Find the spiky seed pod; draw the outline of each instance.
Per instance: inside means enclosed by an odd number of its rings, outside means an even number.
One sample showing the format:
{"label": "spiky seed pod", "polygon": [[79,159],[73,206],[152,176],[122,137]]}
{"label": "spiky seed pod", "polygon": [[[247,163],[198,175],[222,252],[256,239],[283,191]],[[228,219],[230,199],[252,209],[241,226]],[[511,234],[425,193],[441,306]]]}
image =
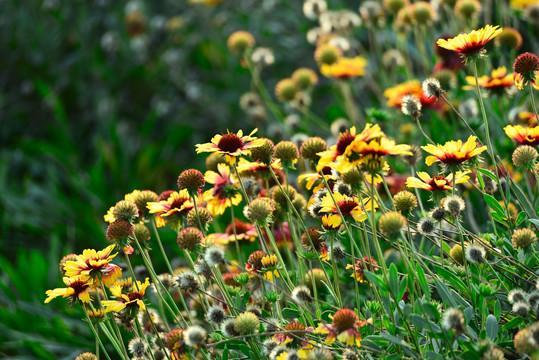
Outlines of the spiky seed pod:
{"label": "spiky seed pod", "polygon": [[200,171],[196,169],[186,169],[178,176],[177,181],[178,188],[181,190],[187,190],[192,194],[199,190],[200,188],[204,187],[205,183],[204,175]]}
{"label": "spiky seed pod", "polygon": [[413,4],[412,9],[412,15],[416,23],[422,25],[426,25],[432,23],[435,19],[435,12],[431,4],[425,1],[418,1]]}
{"label": "spiky seed pod", "polygon": [[459,264],[463,264],[464,257],[464,253],[461,245],[460,244],[456,244],[451,248],[450,252],[450,256]]}
{"label": "spiky seed pod", "polygon": [[403,215],[397,212],[391,211],[393,212],[388,212],[381,216],[378,223],[381,232],[387,236],[390,236],[398,233],[406,224],[406,220]]}
{"label": "spiky seed pod", "polygon": [[186,293],[190,293],[198,289],[199,285],[196,274],[190,270],[184,270],[177,275],[174,280],[174,286],[178,287],[181,291]]}
{"label": "spiky seed pod", "polygon": [[455,309],[450,307],[444,314],[442,320],[442,327],[447,331],[454,330],[458,334],[465,332],[465,322],[464,315],[461,310]]}
{"label": "spiky seed pod", "polygon": [[89,352],[85,352],[77,356],[75,360],[96,360],[99,358],[94,354]]}
{"label": "spiky seed pod", "polygon": [[62,275],[65,275],[65,271],[64,266],[68,261],[76,261],[78,257],[77,256],[76,254],[69,254],[67,255],[66,255],[60,260],[59,265],[60,273],[61,271]]}
{"label": "spiky seed pod", "polygon": [[307,68],[299,68],[292,73],[291,77],[294,82],[299,90],[305,90],[310,88],[317,84],[318,78],[315,71],[311,69]]}
{"label": "spiky seed pod", "polygon": [[236,31],[230,35],[227,41],[227,47],[231,52],[241,54],[247,49],[254,47],[255,43],[255,39],[254,39],[253,35],[246,31]]}
{"label": "spiky seed pod", "polygon": [[174,285],[174,276],[169,273],[161,273],[163,274],[159,274],[158,277],[159,280],[162,284],[165,289],[170,290]]}
{"label": "spiky seed pod", "polygon": [[309,137],[302,145],[300,151],[301,155],[304,159],[312,161],[317,163],[320,157],[318,153],[325,151],[329,148],[325,140],[319,137]]}
{"label": "spiky seed pod", "polygon": [[271,337],[269,338],[268,338],[261,344],[263,345],[261,350],[262,350],[263,355],[268,356],[276,347],[280,345],[280,342]]}
{"label": "spiky seed pod", "polygon": [[536,149],[528,145],[522,145],[517,147],[513,153],[512,158],[513,164],[517,167],[522,167],[533,168],[535,161],[539,154]]}
{"label": "spiky seed pod", "polygon": [[266,138],[262,138],[263,144],[259,146],[255,147],[251,149],[251,158],[253,161],[257,161],[267,165],[271,164],[274,158],[276,148],[272,140]]}
{"label": "spiky seed pod", "polygon": [[305,210],[307,206],[307,202],[304,196],[298,193],[297,193],[293,201],[292,202],[293,207],[300,213],[301,211]]}
{"label": "spiky seed pod", "polygon": [[457,195],[452,195],[443,199],[442,202],[444,210],[450,214],[456,219],[465,208],[465,203],[463,199],[459,196]]}
{"label": "spiky seed pod", "polygon": [[530,309],[530,308],[529,304],[523,301],[518,301],[513,304],[512,311],[515,315],[522,317],[526,317]]}
{"label": "spiky seed pod", "polygon": [[492,347],[483,352],[481,356],[481,360],[505,360],[504,352],[502,350]]}
{"label": "spiky seed pod", "polygon": [[225,253],[223,248],[216,246],[212,246],[207,248],[204,254],[204,259],[208,264],[210,266],[216,266],[225,262]]}
{"label": "spiky seed pod", "polygon": [[527,301],[532,309],[537,309],[537,307],[539,304],[539,293],[536,291],[534,291],[527,295]]}
{"label": "spiky seed pod", "polygon": [[192,250],[198,246],[202,241],[204,237],[203,233],[198,229],[194,227],[187,227],[179,232],[177,238],[177,244],[180,249],[185,250]]}
{"label": "spiky seed pod", "polygon": [[342,354],[341,357],[342,360],[360,360],[359,354],[356,352],[350,349],[345,349]]}
{"label": "spiky seed pod", "polygon": [[471,21],[477,17],[481,10],[481,3],[476,0],[458,0],[455,4],[455,14],[460,18],[466,21]]}
{"label": "spiky seed pod", "polygon": [[149,210],[146,205],[150,202],[154,202],[158,201],[158,196],[154,191],[148,190],[143,190],[135,194],[134,200],[135,204],[141,213],[142,212],[143,214],[147,214]]}
{"label": "spiky seed pod", "polygon": [[502,31],[494,40],[495,45],[512,49],[517,50],[521,48],[523,41],[522,37],[519,31],[513,28],[508,27],[504,27]]}
{"label": "spiky seed pod", "polygon": [[265,224],[272,221],[271,216],[276,208],[276,202],[269,198],[260,197],[255,199],[248,205],[247,209],[246,216],[252,223],[256,223]]}
{"label": "spiky seed pod", "polygon": [[351,186],[355,188],[359,186],[363,183],[363,179],[364,179],[363,173],[356,168],[353,168],[353,169],[345,173],[341,174],[341,180],[342,180],[344,184]]}
{"label": "spiky seed pod", "polygon": [[296,85],[293,80],[289,78],[285,78],[280,80],[275,87],[275,95],[279,101],[288,102],[294,100],[298,91]]}
{"label": "spiky seed pod", "polygon": [[123,220],[116,220],[108,225],[106,233],[106,237],[108,241],[113,242],[126,242],[135,234],[134,229],[130,222]]}
{"label": "spiky seed pod", "polygon": [[322,245],[325,241],[322,237],[322,230],[318,227],[309,227],[306,232],[302,234],[301,239],[303,247],[307,249],[311,249],[314,248],[314,250],[319,251]]}
{"label": "spiky seed pod", "polygon": [[199,347],[203,344],[207,337],[207,331],[199,325],[195,325],[187,328],[184,332],[184,340],[186,345],[190,347]]}
{"label": "spiky seed pod", "polygon": [[141,337],[136,336],[129,341],[128,348],[131,354],[132,355],[136,358],[141,358],[145,356],[147,349],[145,342],[140,338]]}
{"label": "spiky seed pod", "polygon": [[[208,209],[204,207],[197,207],[196,212],[194,208],[189,211],[187,215],[187,226],[192,227],[199,228],[201,226],[205,229],[209,224],[213,222],[213,217]],[[197,210],[198,212],[198,218],[197,217]],[[200,224],[198,219],[200,218]]]}
{"label": "spiky seed pod", "polygon": [[221,328],[221,330],[226,337],[235,337],[239,335],[239,334],[235,329],[235,319],[227,319],[222,323]]}
{"label": "spiky seed pod", "polygon": [[521,302],[526,301],[526,295],[524,291],[520,289],[512,289],[508,294],[508,301],[512,304],[517,302]]}
{"label": "spiky seed pod", "polygon": [[250,304],[246,306],[246,312],[248,312],[252,313],[259,318],[262,316],[262,309],[258,306],[254,304]]}
{"label": "spiky seed pod", "polygon": [[290,201],[292,201],[295,199],[297,192],[295,188],[290,185],[286,185],[282,186],[282,191],[280,187],[274,187],[272,193],[272,197],[276,204],[283,208],[288,208],[288,203],[287,196]]}
{"label": "spiky seed pod", "polygon": [[301,285],[294,288],[291,295],[293,300],[298,304],[302,304],[307,302],[311,302],[312,300],[310,289],[305,286]]}
{"label": "spiky seed pod", "polygon": [[531,353],[535,349],[535,345],[531,339],[530,334],[530,328],[526,328],[517,332],[514,338],[514,345],[515,349],[518,353],[522,355]]}
{"label": "spiky seed pod", "polygon": [[530,79],[531,77],[535,76],[535,72],[539,70],[539,57],[533,53],[525,52],[527,53],[520,54],[515,60],[513,67],[514,72],[521,75],[526,79]]}
{"label": "spiky seed pod", "polygon": [[467,261],[471,263],[476,264],[485,262],[486,251],[485,250],[482,246],[476,244],[472,244],[466,248],[465,251],[465,256]]}
{"label": "spiky seed pod", "polygon": [[325,44],[317,47],[315,51],[314,56],[316,61],[320,66],[324,64],[331,65],[338,61],[342,55],[342,51],[337,47],[333,45]]}
{"label": "spiky seed pod", "polygon": [[334,261],[339,262],[345,259],[347,255],[346,256],[345,250],[343,245],[339,243],[334,243],[332,248],[330,248],[331,256],[331,257]]}
{"label": "spiky seed pod", "polygon": [[535,348],[536,351],[539,347],[539,325],[536,321],[536,323],[530,327],[529,340],[529,341]]}
{"label": "spiky seed pod", "polygon": [[417,199],[415,195],[408,191],[404,190],[399,192],[393,196],[393,200],[396,210],[398,211],[406,217],[408,217],[411,213],[418,205]]}
{"label": "spiky seed pod", "polygon": [[514,232],[511,239],[512,244],[515,249],[522,249],[537,241],[537,236],[533,230],[526,228],[522,228],[524,229],[519,229]]}
{"label": "spiky seed pod", "polygon": [[262,68],[273,65],[275,61],[275,57],[272,49],[270,48],[262,47],[258,47],[252,52],[251,56],[251,60],[256,67]]}
{"label": "spiky seed pod", "polygon": [[440,222],[444,219],[446,215],[446,211],[441,207],[435,207],[429,214],[429,216],[433,219],[438,222]]}
{"label": "spiky seed pod", "polygon": [[259,325],[259,321],[257,316],[250,312],[244,312],[236,317],[234,321],[234,328],[237,333],[241,335],[253,333],[258,330]]}
{"label": "spiky seed pod", "polygon": [[280,141],[276,146],[275,153],[275,157],[280,160],[284,163],[288,162],[291,163],[298,159],[299,155],[299,151],[297,147],[293,142],[289,141]]}
{"label": "spiky seed pod", "polygon": [[307,360],[333,360],[333,356],[331,352],[327,349],[323,348],[319,348],[317,347],[312,350],[307,356]]}
{"label": "spiky seed pod", "polygon": [[211,279],[212,277],[212,273],[211,269],[206,261],[202,259],[197,259],[194,263],[194,267],[193,269],[197,275],[203,276],[207,279]]}
{"label": "spiky seed pod", "polygon": [[323,13],[327,11],[327,2],[324,0],[305,0],[303,4],[303,12],[306,17],[311,20],[315,20]]}
{"label": "spiky seed pod", "polygon": [[149,229],[142,223],[137,223],[134,227],[134,235],[138,241],[143,243],[146,242],[151,239],[151,234]]}
{"label": "spiky seed pod", "polygon": [[116,220],[123,220],[131,222],[139,216],[139,211],[135,203],[127,200],[121,200],[114,206],[113,211],[113,215]]}
{"label": "spiky seed pod", "polygon": [[444,92],[442,88],[439,80],[435,78],[427,78],[427,79],[423,81],[422,86],[423,91],[427,97],[434,97],[439,98]]}
{"label": "spiky seed pod", "polygon": [[421,110],[422,106],[418,98],[412,95],[405,95],[402,99],[402,101],[401,110],[403,114],[410,116],[414,119],[418,118],[421,114]]}
{"label": "spiky seed pod", "polygon": [[422,235],[425,236],[432,236],[436,230],[436,226],[435,222],[431,219],[427,218],[423,218],[418,222],[417,228],[418,232]]}

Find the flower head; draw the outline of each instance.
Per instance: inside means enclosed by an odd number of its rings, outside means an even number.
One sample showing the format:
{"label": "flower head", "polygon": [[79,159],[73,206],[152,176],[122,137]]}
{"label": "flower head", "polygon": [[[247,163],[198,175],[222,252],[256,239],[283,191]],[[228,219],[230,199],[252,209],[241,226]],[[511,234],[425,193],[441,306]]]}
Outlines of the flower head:
{"label": "flower head", "polygon": [[425,163],[429,166],[436,162],[441,162],[446,165],[451,166],[462,165],[469,160],[475,157],[487,149],[486,145],[478,147],[475,136],[470,136],[464,144],[461,140],[447,142],[443,145],[433,145],[431,144],[420,147],[425,151],[432,155],[425,158]]}
{"label": "flower head", "polygon": [[119,312],[125,309],[129,311],[134,311],[138,310],[143,311],[146,309],[145,305],[142,299],[144,297],[146,288],[150,285],[147,277],[145,282],[135,281],[126,290],[122,284],[115,285],[110,287],[110,290],[114,297],[118,298],[120,300],[106,300],[102,301],[102,304],[105,308],[105,312]]}
{"label": "flower head", "polygon": [[116,265],[110,263],[117,254],[111,254],[115,247],[115,245],[111,245],[100,251],[97,251],[93,249],[85,249],[82,254],[77,256],[77,260],[73,261],[68,261],[64,264],[65,276],[70,277],[81,276],[81,279],[93,279],[95,285],[99,285],[102,279],[104,285],[108,287],[112,285],[122,274],[121,268]]}
{"label": "flower head", "polygon": [[59,296],[66,298],[72,302],[79,300],[85,303],[89,303],[90,299],[89,291],[92,286],[92,281],[87,278],[83,276],[73,276],[72,278],[64,277],[63,280],[64,284],[68,287],[64,288],[58,288],[51,290],[47,290],[46,294],[48,298],[43,302],[48,303],[53,299]]}
{"label": "flower head", "polygon": [[449,174],[448,176],[438,175],[440,176],[431,177],[428,173],[424,172],[418,172],[416,173],[418,177],[408,177],[406,181],[406,186],[409,188],[417,188],[433,192],[452,190],[454,184],[459,184],[467,182],[469,178],[468,174],[471,172],[469,170],[462,172],[458,170],[455,174],[455,180],[453,183],[453,174]]}
{"label": "flower head", "polygon": [[320,71],[324,76],[328,77],[332,77],[342,79],[348,79],[352,77],[360,76],[364,75],[367,64],[367,60],[360,56],[356,56],[358,57],[352,58],[340,57],[335,63],[331,64],[322,64]]}
{"label": "flower head", "polygon": [[520,125],[509,125],[503,128],[508,137],[520,143],[521,144],[533,146],[539,145],[539,126],[531,127],[524,127]]}
{"label": "flower head", "polygon": [[[333,198],[328,192],[322,200],[322,206],[321,211],[325,213],[332,214],[335,228],[341,225],[342,221],[339,215],[339,211],[345,218],[348,217],[353,219],[356,221],[361,222],[367,219],[367,216],[364,210],[365,206],[357,197],[349,196],[337,192],[333,194]],[[369,210],[370,208],[370,202],[369,204]]]}
{"label": "flower head", "polygon": [[354,278],[359,282],[367,282],[364,278],[364,270],[366,269],[369,271],[376,271],[379,269],[378,264],[375,259],[368,257],[362,257],[364,258],[356,261],[355,265],[348,264],[346,268],[347,269],[353,268],[355,273],[350,276]]}
{"label": "flower head", "polygon": [[361,335],[359,331],[359,328],[367,324],[367,321],[361,321],[356,313],[349,309],[340,309],[333,315],[332,324],[321,324],[317,330],[317,333],[327,334],[325,345],[332,345],[336,339],[348,346],[355,346],[359,347],[361,343]]}
{"label": "flower head", "polygon": [[254,242],[257,237],[257,232],[255,226],[249,223],[247,223],[237,220],[235,222],[228,225],[224,233],[215,233],[208,236],[209,240],[215,240],[217,243],[225,245],[230,242],[239,241],[246,240],[250,242]]}
{"label": "flower head", "polygon": [[237,205],[241,202],[242,198],[241,194],[239,192],[239,184],[235,176],[231,175],[229,166],[225,164],[218,164],[218,172],[208,171],[205,174],[205,181],[215,186],[204,193],[204,197],[207,201],[207,207],[213,216],[222,215],[227,208],[233,206]]}
{"label": "flower head", "polygon": [[437,45],[443,48],[459,53],[466,58],[469,58],[474,56],[478,56],[485,52],[484,47],[489,41],[501,33],[503,29],[498,26],[487,25],[479,30],[473,30],[472,32],[465,34],[460,34],[453,38],[447,39],[440,39],[437,41]]}
{"label": "flower head", "polygon": [[539,84],[537,83],[537,79],[539,75],[539,57],[532,53],[527,52],[520,55],[516,58],[513,66],[514,74],[514,81],[516,86],[521,89],[530,82],[534,88],[539,89]]}
{"label": "flower head", "polygon": [[173,227],[178,226],[181,220],[186,217],[188,213],[194,206],[193,202],[191,200],[187,190],[183,189],[178,192],[172,192],[167,199],[155,202],[149,202],[147,206],[151,214],[156,214],[156,222],[159,227],[169,224]]}
{"label": "flower head", "polygon": [[221,154],[225,155],[227,160],[230,164],[234,164],[237,158],[244,155],[249,155],[251,148],[262,145],[263,141],[252,136],[256,133],[257,129],[255,129],[248,135],[243,136],[243,131],[239,130],[236,134],[230,132],[221,135],[219,134],[213,137],[210,143],[200,144],[195,145],[197,153],[208,152]]}
{"label": "flower head", "polygon": [[[492,92],[500,94],[513,86],[513,75],[507,73],[507,68],[504,66],[492,70],[491,75],[486,75],[479,77],[477,85],[482,88]],[[468,84],[462,88],[468,90],[475,90],[476,85],[475,76],[466,76],[466,80]]]}

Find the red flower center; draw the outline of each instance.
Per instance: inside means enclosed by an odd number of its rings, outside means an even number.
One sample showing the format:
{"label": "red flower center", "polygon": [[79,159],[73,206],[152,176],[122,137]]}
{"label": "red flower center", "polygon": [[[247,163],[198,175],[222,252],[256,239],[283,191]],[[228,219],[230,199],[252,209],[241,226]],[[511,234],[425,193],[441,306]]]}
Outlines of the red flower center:
{"label": "red flower center", "polygon": [[332,324],[337,328],[338,332],[341,332],[353,328],[354,328],[355,324],[359,319],[356,313],[349,309],[343,309],[336,312],[333,318]]}
{"label": "red flower center", "polygon": [[336,145],[336,150],[338,154],[339,155],[343,154],[348,146],[349,145],[350,145],[355,138],[355,136],[349,133],[346,133],[341,136],[338,141]]}
{"label": "red flower center", "polygon": [[444,181],[446,185],[452,186],[451,182],[450,182],[443,176],[438,176],[434,177],[427,182],[433,189],[434,190],[444,190],[443,185],[439,187],[436,181]]}
{"label": "red flower center", "polygon": [[[253,226],[249,224],[238,220],[235,221],[236,234],[244,234],[248,232],[252,227]],[[234,233],[232,224],[229,224],[225,230],[226,234],[231,235],[235,234]]]}
{"label": "red flower center", "polygon": [[222,136],[218,143],[218,145],[219,149],[225,152],[232,153],[242,148],[244,144],[242,139],[235,134],[231,133],[227,133]]}
{"label": "red flower center", "polygon": [[351,200],[346,200],[344,201],[339,203],[339,208],[342,214],[344,215],[348,215],[356,208],[358,204],[355,201]]}

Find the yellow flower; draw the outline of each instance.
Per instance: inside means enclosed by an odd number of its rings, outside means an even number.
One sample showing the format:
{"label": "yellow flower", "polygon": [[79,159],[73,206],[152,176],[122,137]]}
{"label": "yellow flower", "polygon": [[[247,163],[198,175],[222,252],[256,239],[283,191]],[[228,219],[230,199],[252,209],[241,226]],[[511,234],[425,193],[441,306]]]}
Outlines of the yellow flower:
{"label": "yellow flower", "polygon": [[[478,83],[479,87],[492,91],[503,91],[504,89],[512,87],[514,83],[513,78],[513,74],[508,74],[505,66],[493,70],[490,76],[485,75],[478,78]],[[475,90],[476,85],[475,76],[466,76],[466,80],[469,85],[462,86],[464,90]]]}
{"label": "yellow flower", "polygon": [[235,176],[230,175],[230,167],[224,163],[218,164],[218,173],[210,170],[205,173],[205,181],[215,186],[204,193],[204,197],[207,202],[207,207],[213,216],[222,215],[227,208],[233,205],[236,206],[241,202],[242,198],[241,194],[239,192],[239,184]]}
{"label": "yellow flower", "polygon": [[501,33],[503,29],[498,26],[487,25],[479,30],[474,30],[469,33],[459,35],[453,38],[447,39],[440,39],[437,41],[437,45],[445,49],[457,52],[466,57],[482,53],[484,51],[483,48],[489,41]]}
{"label": "yellow flower", "polygon": [[344,154],[340,158],[341,161],[337,168],[339,172],[344,173],[351,170],[355,165],[362,165],[368,170],[375,171],[384,170],[386,163],[384,157],[386,155],[413,155],[410,151],[410,145],[404,144],[397,145],[394,141],[389,139],[385,137],[376,138],[368,142],[356,138],[347,148]]}
{"label": "yellow flower", "polygon": [[122,274],[121,268],[116,265],[110,263],[117,253],[111,254],[115,247],[115,245],[110,245],[101,251],[97,251],[93,249],[87,249],[83,251],[83,254],[77,256],[77,260],[73,261],[68,261],[64,264],[65,276],[72,278],[71,277],[81,276],[83,280],[93,279],[95,285],[99,285],[101,277],[102,278],[104,285],[108,287],[112,285]]}
{"label": "yellow flower", "polygon": [[[409,188],[417,188],[426,190],[432,192],[450,190],[452,190],[453,182],[453,174],[449,174],[448,176],[436,176],[431,178],[429,174],[425,172],[417,172],[417,176],[420,178],[413,177],[409,177],[406,181],[406,186]],[[455,184],[465,183],[469,178],[468,174],[471,172],[469,170],[462,172],[457,170],[455,177]]]}
{"label": "yellow flower", "polygon": [[524,9],[528,6],[537,3],[537,0],[510,0],[510,6],[515,9],[523,10]]}
{"label": "yellow flower", "polygon": [[84,276],[73,276],[72,278],[64,277],[63,281],[67,288],[58,288],[51,290],[46,290],[47,299],[43,302],[48,303],[53,299],[59,296],[61,296],[65,298],[69,298],[70,301],[76,301],[77,299],[85,303],[89,303],[90,299],[89,291],[91,287],[92,281]]}
{"label": "yellow flower", "polygon": [[461,165],[465,162],[478,155],[488,148],[485,146],[478,147],[476,141],[477,137],[471,135],[465,143],[460,140],[447,142],[443,145],[438,144],[437,146],[431,144],[420,147],[425,151],[432,155],[425,158],[425,163],[429,166],[438,161],[448,165]]}
{"label": "yellow flower", "polygon": [[336,62],[330,65],[328,64],[322,64],[320,71],[324,76],[338,78],[342,79],[346,79],[357,76],[363,76],[367,65],[367,60],[362,57],[358,56],[354,58],[349,58],[343,57],[339,58]]}
{"label": "yellow flower", "polygon": [[254,129],[249,135],[243,136],[243,131],[239,130],[236,134],[228,132],[227,134],[219,135],[215,135],[212,139],[210,143],[200,144],[195,145],[197,153],[208,152],[212,153],[214,152],[225,155],[227,160],[231,164],[235,164],[237,158],[243,155],[249,155],[251,148],[259,146],[263,144],[263,140],[252,136],[256,133],[257,129]]}
{"label": "yellow flower", "polygon": [[126,308],[129,309],[136,309],[137,305],[140,311],[144,311],[146,308],[144,303],[142,299],[145,294],[145,289],[150,285],[148,280],[150,279],[146,278],[144,284],[139,281],[134,282],[125,295],[122,291],[124,288],[121,284],[110,287],[110,290],[113,295],[120,300],[108,300],[102,301],[102,304],[105,308],[105,312],[119,312]]}
{"label": "yellow flower", "polygon": [[[341,225],[342,221],[339,215],[339,211],[345,217],[350,216],[356,221],[361,222],[367,219],[367,216],[363,210],[370,210],[371,202],[365,199],[363,204],[361,204],[358,198],[349,196],[335,192],[332,199],[331,194],[326,194],[322,200],[321,207],[322,205],[321,212],[330,214],[326,220],[331,227],[336,228]],[[334,206],[336,202],[337,206]]]}
{"label": "yellow flower", "polygon": [[355,312],[352,310],[346,308],[337,311],[332,317],[332,324],[320,324],[315,333],[323,334],[327,334],[325,345],[332,345],[336,339],[347,346],[355,346],[360,347],[362,338],[359,329],[368,324],[372,324],[372,319],[365,321],[361,321]]}
{"label": "yellow flower", "polygon": [[178,192],[171,193],[167,199],[157,202],[149,202],[147,205],[150,214],[156,214],[156,223],[158,227],[164,226],[166,222],[174,225],[182,218],[194,207],[187,190],[183,189]]}
{"label": "yellow flower", "polygon": [[539,144],[539,126],[531,127],[523,127],[519,125],[513,126],[514,125],[509,125],[504,128],[504,130],[507,136],[516,141],[522,144],[534,146]]}

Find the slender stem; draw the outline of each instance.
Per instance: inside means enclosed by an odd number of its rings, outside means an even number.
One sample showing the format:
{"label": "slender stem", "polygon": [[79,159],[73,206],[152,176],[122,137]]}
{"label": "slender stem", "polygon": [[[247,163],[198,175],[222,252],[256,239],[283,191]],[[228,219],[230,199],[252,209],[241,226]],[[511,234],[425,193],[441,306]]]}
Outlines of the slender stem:
{"label": "slender stem", "polygon": [[157,240],[158,245],[162,254],[169,272],[172,276],[174,273],[170,263],[163,246],[157,228],[156,224],[155,217],[151,220],[153,230]]}
{"label": "slender stem", "polygon": [[535,102],[533,93],[532,84],[530,80],[528,83],[529,92],[532,105],[533,110],[537,120],[538,118],[539,120],[539,115]]}
{"label": "slender stem", "polygon": [[488,151],[494,166],[496,167],[496,163],[494,155],[494,149],[491,142],[488,121],[483,100],[480,89],[478,78],[477,64],[476,61],[473,61],[473,67],[477,94],[480,107],[483,121],[485,127],[485,131],[488,149],[486,150]]}
{"label": "slender stem", "polygon": [[[94,326],[90,318],[89,319],[88,311],[85,305],[81,304],[84,313],[87,321],[94,336],[96,340],[96,343],[98,343],[102,350],[108,360],[112,360],[111,359],[106,349],[99,336],[97,331]],[[97,356],[99,354],[98,349],[96,349]]]}

